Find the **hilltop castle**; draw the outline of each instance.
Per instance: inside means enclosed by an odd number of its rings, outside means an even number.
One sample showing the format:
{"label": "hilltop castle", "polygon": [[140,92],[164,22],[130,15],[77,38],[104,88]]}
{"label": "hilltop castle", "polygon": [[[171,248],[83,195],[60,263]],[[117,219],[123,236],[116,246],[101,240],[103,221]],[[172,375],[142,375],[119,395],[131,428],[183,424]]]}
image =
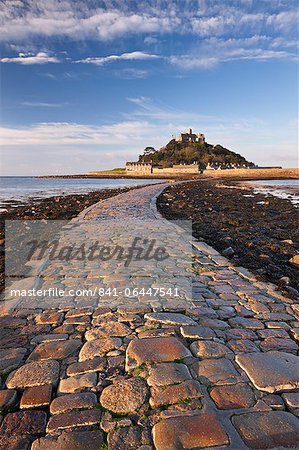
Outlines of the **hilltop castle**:
{"label": "hilltop castle", "polygon": [[178,138],[174,140],[177,140],[175,141],[185,143],[189,142],[193,142],[192,143],[196,142],[200,143],[201,142],[205,142],[205,138],[204,134],[201,133],[195,134],[191,128],[189,128],[187,133],[180,133]]}

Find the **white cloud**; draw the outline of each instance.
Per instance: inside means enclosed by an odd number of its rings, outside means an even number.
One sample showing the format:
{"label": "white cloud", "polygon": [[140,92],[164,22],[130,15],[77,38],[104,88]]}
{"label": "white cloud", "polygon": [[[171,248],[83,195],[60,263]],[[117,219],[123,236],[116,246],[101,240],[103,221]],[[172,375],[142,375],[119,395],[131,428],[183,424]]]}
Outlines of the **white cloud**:
{"label": "white cloud", "polygon": [[131,34],[150,35],[145,37],[145,43],[150,44],[157,37],[152,35],[164,33],[194,34],[207,37],[224,35],[249,32],[254,33],[266,30],[270,33],[276,32],[289,33],[291,29],[296,32],[297,20],[296,0],[285,2],[280,0],[264,1],[239,1],[207,0],[203,1],[179,0],[169,0],[165,2],[157,2],[157,0],[149,0],[138,2],[126,2],[119,0],[95,2],[91,0],[33,0],[15,1],[11,0],[3,3],[0,15],[0,23],[2,23],[1,40],[17,42],[36,36],[52,37],[59,36],[66,36],[74,40],[91,39],[107,40]]}
{"label": "white cloud", "polygon": [[59,108],[64,106],[66,104],[62,103],[55,103],[37,102],[22,102],[21,105],[23,106],[30,107],[47,108]]}
{"label": "white cloud", "polygon": [[267,36],[261,35],[255,35],[249,38],[242,38],[236,39],[232,38],[226,39],[213,37],[200,42],[198,46],[193,48],[193,53],[185,55],[173,55],[168,58],[171,64],[177,65],[179,67],[186,70],[199,69],[209,69],[214,67],[221,63],[238,60],[254,60],[258,61],[279,60],[287,59],[297,61],[298,56],[293,45],[288,44],[282,39],[278,41]]}
{"label": "white cloud", "polygon": [[160,57],[158,55],[150,54],[140,51],[135,51],[128,53],[124,53],[120,55],[111,55],[103,57],[90,57],[80,60],[74,62],[78,63],[82,63],[93,64],[99,66],[109,63],[121,60],[147,60],[156,59]]}
{"label": "white cloud", "polygon": [[33,65],[37,64],[40,65],[50,63],[59,63],[59,59],[54,56],[50,56],[48,53],[44,52],[40,52],[36,54],[28,53],[30,54],[21,53],[16,57],[7,57],[0,59],[0,62],[5,63],[15,63],[25,65]]}

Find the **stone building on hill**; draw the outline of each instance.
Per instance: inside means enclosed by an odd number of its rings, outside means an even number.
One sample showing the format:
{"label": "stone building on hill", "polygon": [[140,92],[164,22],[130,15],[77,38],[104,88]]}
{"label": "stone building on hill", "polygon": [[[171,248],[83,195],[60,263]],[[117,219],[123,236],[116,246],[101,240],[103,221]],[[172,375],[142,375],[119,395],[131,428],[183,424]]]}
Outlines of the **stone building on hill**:
{"label": "stone building on hill", "polygon": [[178,142],[185,143],[190,142],[194,143],[195,142],[201,143],[199,142],[205,142],[205,138],[204,134],[201,133],[195,134],[191,128],[189,128],[189,130],[185,133],[180,133],[178,138],[175,140]]}

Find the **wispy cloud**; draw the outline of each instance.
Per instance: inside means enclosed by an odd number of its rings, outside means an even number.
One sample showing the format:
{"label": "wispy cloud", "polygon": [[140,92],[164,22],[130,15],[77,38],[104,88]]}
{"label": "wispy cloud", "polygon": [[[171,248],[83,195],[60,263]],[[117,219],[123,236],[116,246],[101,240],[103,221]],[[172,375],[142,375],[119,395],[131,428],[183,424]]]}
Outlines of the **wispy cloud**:
{"label": "wispy cloud", "polygon": [[0,62],[5,63],[15,63],[25,65],[34,65],[36,64],[41,65],[51,63],[59,63],[59,59],[58,58],[54,56],[50,56],[48,53],[44,52],[40,52],[36,54],[28,53],[21,53],[16,57],[7,57],[0,59]]}
{"label": "wispy cloud", "polygon": [[122,79],[143,79],[148,77],[149,71],[147,70],[132,68],[127,68],[119,70],[118,70],[114,72],[115,76]]}
{"label": "wispy cloud", "polygon": [[66,105],[65,103],[56,103],[38,102],[21,102],[21,105],[27,107],[47,108],[60,108]]}
{"label": "wispy cloud", "polygon": [[299,58],[295,48],[294,42],[287,42],[283,39],[278,40],[262,35],[255,35],[249,38],[230,38],[226,39],[213,37],[200,42],[197,46],[193,48],[193,52],[186,55],[174,55],[169,57],[169,62],[183,69],[189,70],[194,69],[208,69],[214,67],[220,63],[238,60],[254,60],[258,61],[279,60],[287,59],[296,61]]}
{"label": "wispy cloud", "polygon": [[121,0],[95,2],[91,0],[29,0],[22,1],[14,0],[3,2],[0,18],[2,24],[1,39],[5,41],[13,40],[18,41],[36,36],[66,36],[74,40],[91,39],[109,40],[117,37],[135,34],[155,34],[168,33],[193,34],[206,37],[227,35],[229,33],[255,33],[263,29],[272,32],[279,32],[288,33],[297,29],[297,8],[296,0],[283,1],[279,0],[266,1],[262,0],[240,1],[207,0],[203,1],[181,0],[169,0],[165,2],[150,0],[139,2],[125,2]]}
{"label": "wispy cloud", "polygon": [[93,64],[99,66],[100,66],[117,61],[122,60],[132,61],[141,60],[150,60],[159,58],[159,56],[157,55],[147,53],[140,51],[135,51],[128,53],[124,53],[120,55],[111,55],[103,57],[90,57],[83,59],[75,61],[76,63],[80,63]]}

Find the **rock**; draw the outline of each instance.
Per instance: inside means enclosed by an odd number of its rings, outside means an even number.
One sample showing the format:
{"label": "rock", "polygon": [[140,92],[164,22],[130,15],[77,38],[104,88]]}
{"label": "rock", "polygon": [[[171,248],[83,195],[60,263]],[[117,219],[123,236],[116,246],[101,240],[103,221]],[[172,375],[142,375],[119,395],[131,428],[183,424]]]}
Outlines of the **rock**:
{"label": "rock", "polygon": [[34,337],[30,342],[32,344],[40,344],[40,343],[56,341],[65,340],[69,338],[68,334],[64,334],[54,333],[53,334],[39,335]]}
{"label": "rock", "polygon": [[46,313],[38,314],[35,319],[36,323],[39,324],[59,324],[62,322],[63,318],[63,313],[56,312],[52,312],[50,313]]}
{"label": "rock", "polygon": [[232,328],[234,329],[227,330],[225,333],[228,340],[236,339],[239,340],[247,339],[248,340],[256,340],[257,338],[257,336],[254,331],[250,330],[235,328],[237,329]]}
{"label": "rock", "polygon": [[216,404],[219,409],[229,409],[248,408],[253,406],[255,402],[255,397],[253,392],[249,385],[244,383],[238,383],[234,385],[220,386],[213,387],[210,393],[212,398]]}
{"label": "rock", "polygon": [[161,323],[169,325],[177,326],[188,325],[197,325],[197,324],[194,320],[189,317],[182,314],[176,313],[169,313],[163,312],[165,313],[149,313],[145,314],[144,318],[155,323]]}
{"label": "rock", "polygon": [[101,431],[97,430],[91,431],[70,431],[64,432],[59,436],[58,436],[57,440],[45,438],[41,438],[34,441],[32,445],[31,450],[99,450],[103,442],[103,436]]}
{"label": "rock", "polygon": [[150,369],[150,376],[148,377],[147,382],[149,386],[163,386],[180,383],[184,381],[192,379],[191,375],[187,366],[183,364],[173,363],[162,363]]}
{"label": "rock", "polygon": [[90,317],[84,315],[82,316],[69,317],[64,320],[64,324],[69,325],[88,325],[90,322]]}
{"label": "rock", "polygon": [[43,343],[38,345],[33,351],[28,358],[27,361],[31,361],[51,359],[63,359],[77,352],[82,345],[81,340],[73,339],[66,341],[58,341]]}
{"label": "rock", "polygon": [[212,339],[217,336],[216,335],[214,331],[210,328],[202,326],[185,326],[180,328],[180,331],[183,336],[184,337],[190,339]]}
{"label": "rock", "polygon": [[298,254],[294,256],[290,259],[289,258],[289,263],[294,266],[294,267],[299,268],[299,254]]}
{"label": "rock", "polygon": [[17,401],[17,391],[15,390],[0,390],[0,413],[2,413],[10,410],[10,409],[16,405]]}
{"label": "rock", "polygon": [[263,401],[272,409],[277,410],[283,410],[285,409],[284,404],[284,402],[280,395],[272,394],[268,394],[263,397]]}
{"label": "rock", "polygon": [[47,416],[45,412],[41,411],[21,411],[7,414],[3,420],[0,427],[0,445],[2,436],[3,437],[23,435],[41,435],[45,432]]}
{"label": "rock", "polygon": [[73,376],[65,379],[60,380],[58,391],[60,393],[74,393],[81,390],[95,387],[95,386],[97,382],[97,374],[95,373],[89,373],[85,374]]}
{"label": "rock", "polygon": [[126,356],[126,370],[129,370],[148,362],[171,362],[191,356],[189,351],[179,340],[174,337],[161,337],[163,338],[139,339],[132,340],[127,347]]}
{"label": "rock", "polygon": [[245,352],[245,353],[250,352],[254,352],[259,351],[259,350],[255,344],[250,340],[242,339],[244,340],[238,339],[236,340],[230,340],[228,344],[228,345],[230,348],[234,353],[238,353]]}
{"label": "rock", "polygon": [[149,402],[152,408],[156,408],[164,405],[173,404],[179,403],[184,401],[203,397],[203,393],[200,385],[198,381],[194,380],[188,380],[181,383],[171,386],[162,387],[160,386],[155,386],[151,388],[151,396]]}
{"label": "rock", "polygon": [[6,381],[6,384],[9,389],[30,387],[43,385],[44,384],[51,384],[56,385],[58,381],[59,373],[59,363],[54,360],[47,360],[43,361],[39,361],[26,364],[22,366],[14,372],[10,374]]}
{"label": "rock", "polygon": [[298,448],[299,436],[299,420],[290,413],[281,411],[273,411],[269,412],[253,412],[232,417],[233,424],[241,436],[247,446],[252,449],[267,449],[290,448]]}
{"label": "rock", "polygon": [[219,359],[208,359],[200,361],[195,363],[192,367],[198,376],[200,381],[207,385],[225,385],[234,384],[238,382],[242,381],[241,375],[237,372],[231,361],[225,358]]}
{"label": "rock", "polygon": [[107,366],[107,361],[105,357],[96,357],[92,359],[80,362],[69,365],[66,372],[68,376],[77,375],[87,373],[96,372],[105,370],[106,364]]}
{"label": "rock", "polygon": [[117,429],[109,432],[107,440],[108,442],[108,446],[109,450],[131,450],[129,449],[135,450],[139,450],[142,444],[142,435],[141,428],[137,426],[126,427]]}
{"label": "rock", "polygon": [[235,357],[236,361],[239,365],[246,373],[256,388],[260,390],[272,393],[283,390],[291,390],[299,387],[298,367],[299,361],[299,357],[289,353],[274,351],[270,351],[266,353],[258,353],[240,354]]}
{"label": "rock", "polygon": [[100,404],[106,409],[115,413],[122,414],[127,414],[131,412],[134,412],[146,401],[148,393],[148,389],[145,381],[140,378],[132,378],[130,379],[116,379],[115,383],[105,388],[100,397]]}
{"label": "rock", "polygon": [[283,400],[285,401],[286,405],[290,410],[299,409],[299,392],[295,392],[293,393],[283,393],[282,396]]}
{"label": "rock", "polygon": [[215,446],[228,445],[229,443],[229,439],[224,429],[214,414],[206,413],[202,413],[194,416],[182,416],[160,421],[153,428],[153,439],[156,450],[170,450],[204,448]]}
{"label": "rock", "polygon": [[201,358],[219,358],[224,357],[227,353],[232,353],[231,350],[224,345],[220,343],[213,341],[208,341],[200,340],[202,341],[198,341],[191,343],[190,348],[194,356]]}
{"label": "rock", "polygon": [[58,414],[50,417],[47,426],[47,432],[50,433],[56,432],[60,430],[75,428],[84,426],[99,425],[101,418],[101,412],[98,408],[93,410],[89,410],[75,411],[62,414]]}
{"label": "rock", "polygon": [[258,334],[260,338],[264,339],[269,338],[289,338],[289,336],[287,332],[283,329],[266,329],[264,330],[260,330],[256,333]]}
{"label": "rock", "polygon": [[97,404],[97,398],[95,394],[90,392],[83,392],[83,393],[64,395],[58,397],[53,400],[50,406],[50,413],[54,415],[60,414],[74,410],[94,408]]}
{"label": "rock", "polygon": [[48,406],[50,404],[51,400],[52,388],[52,384],[48,385],[44,385],[31,387],[26,388],[22,396],[20,404],[20,408],[23,409],[33,408],[40,407]]}
{"label": "rock", "polygon": [[222,255],[225,256],[231,256],[235,253],[232,247],[229,247],[227,248],[222,251]]}
{"label": "rock", "polygon": [[79,307],[68,311],[65,316],[66,318],[73,317],[87,316],[92,314],[93,312],[93,308],[89,307]]}
{"label": "rock", "polygon": [[298,346],[293,340],[289,338],[285,339],[284,338],[268,337],[262,341],[260,345],[260,349],[264,351],[275,350],[281,350],[288,351],[292,352],[296,354],[298,350]]}
{"label": "rock", "polygon": [[132,331],[128,326],[122,323],[116,322],[106,322],[97,327],[90,330],[85,333],[85,337],[87,341],[107,337],[123,337],[129,335]]}
{"label": "rock", "polygon": [[264,327],[263,323],[260,320],[252,318],[236,317],[234,318],[229,319],[229,324],[233,327],[239,328],[238,327],[249,329],[263,329]]}
{"label": "rock", "polygon": [[102,356],[111,350],[119,348],[123,344],[120,338],[111,337],[111,338],[95,339],[91,341],[86,342],[83,346],[79,354],[79,362],[84,361],[92,359],[98,356]]}
{"label": "rock", "polygon": [[13,349],[5,350],[0,350],[0,374],[6,375],[7,374],[18,367],[22,362],[26,353],[26,348],[11,348]]}

